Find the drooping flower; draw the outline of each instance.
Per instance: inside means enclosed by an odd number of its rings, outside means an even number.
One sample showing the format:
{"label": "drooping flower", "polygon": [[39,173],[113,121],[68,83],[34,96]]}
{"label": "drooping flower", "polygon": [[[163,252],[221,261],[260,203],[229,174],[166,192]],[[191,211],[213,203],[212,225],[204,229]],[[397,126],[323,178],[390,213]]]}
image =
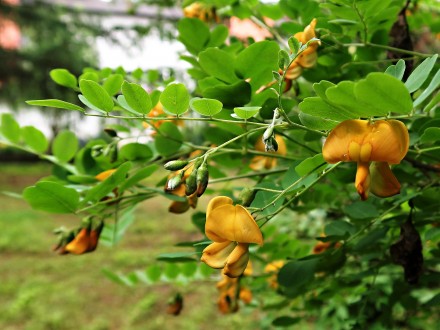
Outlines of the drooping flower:
{"label": "drooping flower", "polygon": [[220,196],[212,199],[208,204],[205,228],[205,235],[214,242],[204,249],[201,261],[205,262],[210,267],[219,269],[223,268],[223,274],[233,278],[241,276],[245,270],[249,260],[249,252],[248,248],[250,243],[256,243],[262,245],[263,241],[262,234],[254,219],[246,209],[240,205],[233,205],[233,201],[228,197]]}
{"label": "drooping flower", "polygon": [[367,200],[369,191],[379,197],[388,197],[400,193],[400,184],[390,169],[389,164],[399,164],[406,154],[409,146],[409,135],[406,126],[401,122],[397,120],[380,120],[373,122],[365,120],[348,120],[341,123],[332,130],[325,142],[323,148],[323,157],[329,163],[336,163],[340,161],[351,162],[357,162],[357,170],[355,184],[357,190],[362,200]]}
{"label": "drooping flower", "polygon": [[[252,158],[251,163],[249,166],[251,169],[256,171],[264,169],[270,169],[275,167],[277,163],[277,158],[268,156],[257,155]],[[286,155],[286,145],[283,138],[279,135],[275,135],[275,139],[278,145],[278,149],[275,153],[282,155]],[[255,151],[265,152],[265,147],[264,143],[260,137],[255,144]]]}
{"label": "drooping flower", "polygon": [[[317,41],[309,43],[307,47],[292,63],[289,67],[286,72],[285,78],[288,80],[295,80],[301,75],[304,68],[309,68],[313,67],[316,63],[317,59],[317,50],[321,42]],[[316,37],[315,28],[318,21],[314,18],[309,25],[305,27],[304,31],[297,33],[293,36],[304,45],[312,39]]]}
{"label": "drooping flower", "polygon": [[[237,278],[232,278],[222,274],[222,278],[216,285],[219,292],[219,295],[217,303],[219,309],[221,313],[226,314],[237,312],[239,308],[239,300],[248,305],[252,300],[252,291],[248,288],[242,285],[241,281]],[[244,271],[243,276],[247,276],[251,275],[250,262]]]}
{"label": "drooping flower", "polygon": [[173,316],[178,316],[182,310],[183,308],[183,297],[180,293],[176,293],[168,302],[166,312],[168,314],[175,315]]}
{"label": "drooping flower", "polygon": [[270,287],[274,289],[277,289],[279,285],[277,278],[279,272],[282,267],[284,266],[285,262],[284,260],[276,260],[266,265],[264,269],[264,273],[268,273],[272,275],[267,279]]}
{"label": "drooping flower", "polygon": [[58,244],[54,249],[56,251],[60,254],[67,254],[69,253],[78,255],[94,251],[97,247],[99,241],[99,237],[101,233],[104,226],[104,224],[101,220],[95,228],[92,228],[92,222],[90,221],[87,225],[81,228],[76,232],[63,233]]}
{"label": "drooping flower", "polygon": [[[284,84],[285,82],[284,92],[288,91],[292,85],[292,81],[297,79],[302,73],[304,69],[307,69],[312,67],[316,64],[318,56],[317,54],[317,50],[320,44],[319,39],[308,44],[306,49],[301,52],[290,65],[287,69],[285,75]],[[317,22],[316,18],[314,18],[309,25],[306,26],[304,30],[295,34],[294,37],[304,45],[314,38],[316,38],[316,34],[315,29]],[[276,80],[266,85],[261,87],[257,92],[258,93],[268,88],[277,82]],[[280,69],[278,74],[282,75],[284,71]]]}

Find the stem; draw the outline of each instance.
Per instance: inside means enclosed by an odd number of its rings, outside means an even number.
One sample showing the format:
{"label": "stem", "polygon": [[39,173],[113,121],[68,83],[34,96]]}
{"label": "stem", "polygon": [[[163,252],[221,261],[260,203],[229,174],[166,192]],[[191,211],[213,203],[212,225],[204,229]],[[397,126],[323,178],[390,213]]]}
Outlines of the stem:
{"label": "stem", "polygon": [[372,220],[365,226],[353,235],[346,240],[345,244],[347,244],[353,241],[365,231],[379,221],[385,218],[389,213],[393,211],[404,203],[413,198],[421,194],[424,190],[429,188],[434,185],[439,180],[435,180],[426,185],[426,186],[419,188],[419,190],[408,196],[403,200],[402,199],[398,199],[395,204],[383,212],[379,216]]}
{"label": "stem", "polygon": [[366,43],[355,43],[341,44],[345,47],[355,46],[356,47],[369,47],[382,49],[400,53],[414,56],[419,57],[431,57],[435,55],[431,54],[427,54],[414,51],[407,50],[394,47],[393,47],[386,45],[377,44],[369,42],[364,42]]}
{"label": "stem", "polygon": [[[298,192],[280,207],[273,213],[262,218],[258,219],[258,221],[265,220],[260,226],[260,228],[266,224],[271,219],[282,211],[296,199],[302,195],[320,181],[324,177],[329,173],[339,166],[343,162],[339,162],[326,169],[307,187],[302,190],[303,191]],[[306,175],[293,184],[286,188],[282,194],[284,194],[292,187],[303,179],[308,176]],[[274,201],[263,208],[264,209],[273,204],[277,200],[279,199],[280,194]],[[322,165],[321,165],[316,168],[309,173],[311,173]],[[262,208],[257,211],[262,212]]]}
{"label": "stem", "polygon": [[420,149],[416,150],[417,155],[418,154],[421,154],[425,152],[440,150],[440,146],[435,146],[437,147],[433,147],[422,149]]}
{"label": "stem", "polygon": [[208,184],[213,184],[222,182],[231,181],[238,179],[250,178],[258,176],[263,176],[281,173],[285,172],[289,169],[287,168],[281,168],[279,169],[261,172],[255,172],[247,174],[234,176],[230,176],[222,178],[210,180]]}
{"label": "stem", "polygon": [[[170,121],[179,120],[187,121],[220,122],[225,123],[242,124],[246,123],[243,121],[231,120],[215,118],[212,117],[208,118],[183,117],[155,117],[133,116],[123,116],[111,115],[97,114],[85,113],[86,116],[93,117],[111,118],[116,119],[124,119],[131,120],[135,119],[142,120],[147,122],[154,121]],[[249,122],[248,120],[247,124],[251,125],[260,126],[266,126],[267,124],[255,122]]]}
{"label": "stem", "polygon": [[223,148],[225,146],[250,134],[265,129],[267,125],[264,125],[264,127],[259,127],[245,132],[231,139],[216,147],[212,148],[205,153],[202,157],[206,160],[210,154],[217,152],[218,150]]}
{"label": "stem", "polygon": [[256,24],[260,27],[267,30],[269,32],[278,40],[278,42],[286,47],[288,47],[285,40],[281,37],[277,30],[267,25],[264,21],[260,19],[255,16],[251,16],[250,19]]}
{"label": "stem", "polygon": [[356,5],[356,0],[353,0],[353,7],[357,14],[364,28],[364,43],[367,44],[368,40],[368,29],[366,24],[364,20],[364,18],[361,14]]}

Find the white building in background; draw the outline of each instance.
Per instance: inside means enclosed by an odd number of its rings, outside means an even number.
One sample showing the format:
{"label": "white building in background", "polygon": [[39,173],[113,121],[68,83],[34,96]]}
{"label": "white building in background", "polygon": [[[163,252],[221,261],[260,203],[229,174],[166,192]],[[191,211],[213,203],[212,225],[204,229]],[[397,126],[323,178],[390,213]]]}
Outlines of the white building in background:
{"label": "white building in background", "polygon": [[[115,31],[114,36],[121,40],[121,44],[114,43],[103,37],[98,37],[95,42],[99,56],[99,68],[109,67],[113,69],[122,66],[127,72],[139,68],[143,70],[158,69],[165,67],[171,67],[183,70],[189,66],[186,62],[179,60],[179,53],[184,50],[184,46],[176,40],[162,40],[155,30],[135,45],[127,41],[127,32]],[[151,19],[159,15],[171,21],[177,20],[182,14],[180,8],[164,9],[153,7],[140,6],[134,16],[129,14],[128,1],[120,0],[45,0],[49,3],[54,3],[83,10],[85,13],[99,15],[104,27],[109,28],[116,26],[129,27],[135,25],[148,25]],[[16,118],[21,126],[32,125],[43,131],[46,135],[50,136],[50,128],[41,111],[33,107],[21,109]],[[96,136],[101,129],[100,118],[83,116],[80,122],[72,124],[72,128],[79,137],[86,139]],[[0,104],[0,113],[9,111],[6,106]]]}

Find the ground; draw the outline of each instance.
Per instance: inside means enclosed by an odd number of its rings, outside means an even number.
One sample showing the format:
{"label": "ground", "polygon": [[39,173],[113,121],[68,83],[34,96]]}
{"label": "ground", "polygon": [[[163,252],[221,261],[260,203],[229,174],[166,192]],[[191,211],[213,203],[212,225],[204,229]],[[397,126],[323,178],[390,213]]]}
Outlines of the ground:
{"label": "ground", "polygon": [[[79,256],[69,255],[59,256],[50,249],[57,240],[52,230],[60,226],[73,227],[78,226],[78,219],[72,215],[60,216],[32,210],[23,200],[0,194],[0,329],[7,330],[30,329],[35,330],[100,329],[186,329],[262,329],[254,309],[242,308],[240,313],[226,316],[219,313],[216,305],[217,293],[214,279],[187,285],[160,284],[155,286],[140,284],[130,287],[113,282],[103,274],[103,269],[124,273],[144,269],[156,263],[155,257],[161,253],[169,252],[177,238],[193,238],[199,235],[190,222],[190,213],[171,217],[167,212],[168,201],[163,198],[156,198],[143,203],[136,211],[136,220],[118,246],[113,248],[101,245],[95,253]],[[48,164],[0,164],[0,190],[21,193],[23,188],[34,183],[41,177],[50,173]],[[179,291],[184,295],[184,309],[178,317],[166,313],[167,300]]]}

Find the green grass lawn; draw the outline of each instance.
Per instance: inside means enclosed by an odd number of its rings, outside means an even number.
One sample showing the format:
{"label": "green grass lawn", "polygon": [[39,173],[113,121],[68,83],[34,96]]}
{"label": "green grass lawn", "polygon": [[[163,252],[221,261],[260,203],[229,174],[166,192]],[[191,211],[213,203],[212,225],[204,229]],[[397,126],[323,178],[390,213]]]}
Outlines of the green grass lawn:
{"label": "green grass lawn", "polygon": [[[78,219],[68,215],[60,216],[32,210],[23,200],[0,194],[0,330],[27,329],[31,330],[48,329],[149,329],[260,329],[259,317],[253,309],[242,308],[238,314],[223,315],[217,310],[215,280],[180,285],[164,283],[154,285],[140,284],[130,287],[113,282],[103,274],[103,269],[124,273],[136,270],[143,270],[157,262],[154,258],[161,253],[170,251],[179,238],[201,238],[190,222],[190,212],[177,216],[167,214],[168,201],[160,197],[144,202],[136,211],[136,220],[117,247],[99,246],[94,253],[79,256],[71,255],[58,255],[51,250],[57,239],[52,230],[62,225],[72,228],[78,226]],[[49,174],[49,167],[44,164],[0,164],[0,189],[20,193],[23,188],[34,183],[41,177]],[[184,308],[178,317],[166,313],[168,299],[179,291],[184,295]]]}

